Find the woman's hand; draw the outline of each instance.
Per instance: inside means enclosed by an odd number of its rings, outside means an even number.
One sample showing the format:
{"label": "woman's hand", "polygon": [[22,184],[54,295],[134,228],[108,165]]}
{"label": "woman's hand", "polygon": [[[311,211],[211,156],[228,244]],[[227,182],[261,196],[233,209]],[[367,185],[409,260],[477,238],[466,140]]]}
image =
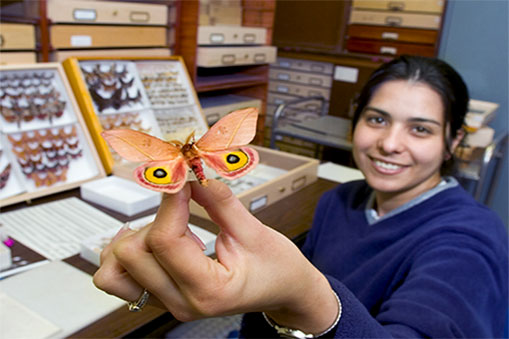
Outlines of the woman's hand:
{"label": "woman's hand", "polygon": [[[166,308],[179,320],[188,321],[200,318],[256,311],[264,311],[279,324],[313,333],[321,332],[333,323],[338,311],[338,305],[326,278],[303,256],[298,248],[286,237],[263,224],[247,211],[226,185],[212,179],[207,189],[193,182],[177,194],[164,196],[155,221],[150,225],[137,232],[128,230],[121,232],[103,252],[101,266],[93,278],[96,286],[125,300],[137,300],[144,287],[152,294],[150,302]],[[188,227],[190,197],[202,205],[221,230],[216,239],[216,260],[203,255],[203,246],[190,231]]]}

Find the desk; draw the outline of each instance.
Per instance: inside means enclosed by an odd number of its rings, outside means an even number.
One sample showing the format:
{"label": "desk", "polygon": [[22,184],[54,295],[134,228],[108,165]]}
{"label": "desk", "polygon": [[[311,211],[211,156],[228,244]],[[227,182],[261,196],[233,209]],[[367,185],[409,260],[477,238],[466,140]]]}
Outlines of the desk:
{"label": "desk", "polygon": [[[337,183],[319,178],[317,181],[288,197],[275,203],[254,215],[263,222],[293,239],[307,231],[311,225],[315,207],[322,193],[335,187]],[[129,312],[126,307],[121,307],[98,321],[71,335],[72,338],[101,338],[124,337],[139,337],[149,333],[154,337],[158,326],[175,326],[178,322],[169,313],[154,307],[146,306],[142,312],[136,313]],[[98,268],[77,255],[68,258],[64,261],[92,275]],[[75,196],[79,197],[79,189],[69,191],[38,199],[33,201],[32,205],[42,204],[50,201]],[[215,233],[219,232],[218,227],[210,221],[191,215],[190,222]],[[129,218],[100,206],[93,205],[99,209],[122,221],[130,220],[154,213],[155,209],[143,213]],[[24,203],[4,207],[1,212],[6,212],[28,206]],[[31,251],[19,245],[18,250]]]}

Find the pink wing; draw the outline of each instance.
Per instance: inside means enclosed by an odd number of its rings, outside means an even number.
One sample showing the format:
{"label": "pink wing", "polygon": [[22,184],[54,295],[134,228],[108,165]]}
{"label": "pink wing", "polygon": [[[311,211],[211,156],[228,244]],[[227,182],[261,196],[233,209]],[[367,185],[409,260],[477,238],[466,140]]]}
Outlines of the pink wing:
{"label": "pink wing", "polygon": [[127,129],[116,129],[104,131],[100,134],[118,154],[129,161],[155,161],[175,159],[180,153],[180,149],[177,147],[167,142],[150,135],[138,131]]}
{"label": "pink wing", "polygon": [[151,190],[168,193],[175,193],[181,190],[185,184],[187,179],[188,167],[183,156],[180,156],[175,159],[170,161],[159,161],[146,163],[136,168],[134,174],[135,181],[142,186]]}
{"label": "pink wing", "polygon": [[247,108],[232,112],[222,118],[210,128],[206,134],[196,142],[196,147],[205,152],[221,151],[240,147],[250,143],[256,134],[256,127],[258,114],[258,110],[255,108]]}
{"label": "pink wing", "polygon": [[200,156],[204,161],[207,166],[215,170],[219,176],[232,180],[238,178],[246,174],[258,164],[259,160],[259,155],[255,150],[249,147],[243,147],[236,150],[232,150],[224,152],[200,152]]}

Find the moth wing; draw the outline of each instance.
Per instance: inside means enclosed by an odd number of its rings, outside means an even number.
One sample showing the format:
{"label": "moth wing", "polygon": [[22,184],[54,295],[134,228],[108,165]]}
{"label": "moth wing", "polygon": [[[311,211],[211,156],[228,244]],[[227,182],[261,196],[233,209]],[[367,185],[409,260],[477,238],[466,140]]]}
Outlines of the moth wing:
{"label": "moth wing", "polygon": [[144,187],[158,192],[173,193],[180,191],[185,184],[187,179],[188,167],[186,162],[182,155],[170,161],[156,161],[144,163],[144,164],[137,167],[134,171],[134,178],[137,183]]}
{"label": "moth wing", "polygon": [[180,153],[179,148],[167,142],[142,132],[128,129],[116,129],[104,131],[101,134],[108,143],[119,155],[128,160],[137,162],[144,161],[153,161],[168,160],[176,158]]}
{"label": "moth wing", "polygon": [[219,151],[231,149],[246,145],[252,141],[256,133],[256,129],[258,113],[258,108],[247,108],[232,112],[222,118],[217,122],[196,142],[196,146],[201,150],[207,152]]}
{"label": "moth wing", "polygon": [[258,164],[259,158],[257,151],[249,147],[242,147],[242,148],[220,152],[201,152],[200,156],[204,161],[207,166],[213,169],[222,177],[232,180],[240,177],[246,174]]}

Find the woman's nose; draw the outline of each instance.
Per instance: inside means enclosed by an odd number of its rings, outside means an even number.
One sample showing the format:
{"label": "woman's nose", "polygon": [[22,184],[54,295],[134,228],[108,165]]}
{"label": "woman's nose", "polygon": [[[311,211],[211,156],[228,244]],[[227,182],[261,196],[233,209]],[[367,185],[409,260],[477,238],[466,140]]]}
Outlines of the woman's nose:
{"label": "woman's nose", "polygon": [[400,153],[403,151],[405,143],[403,131],[402,131],[397,128],[392,127],[385,130],[379,137],[377,146],[383,153],[387,154]]}

